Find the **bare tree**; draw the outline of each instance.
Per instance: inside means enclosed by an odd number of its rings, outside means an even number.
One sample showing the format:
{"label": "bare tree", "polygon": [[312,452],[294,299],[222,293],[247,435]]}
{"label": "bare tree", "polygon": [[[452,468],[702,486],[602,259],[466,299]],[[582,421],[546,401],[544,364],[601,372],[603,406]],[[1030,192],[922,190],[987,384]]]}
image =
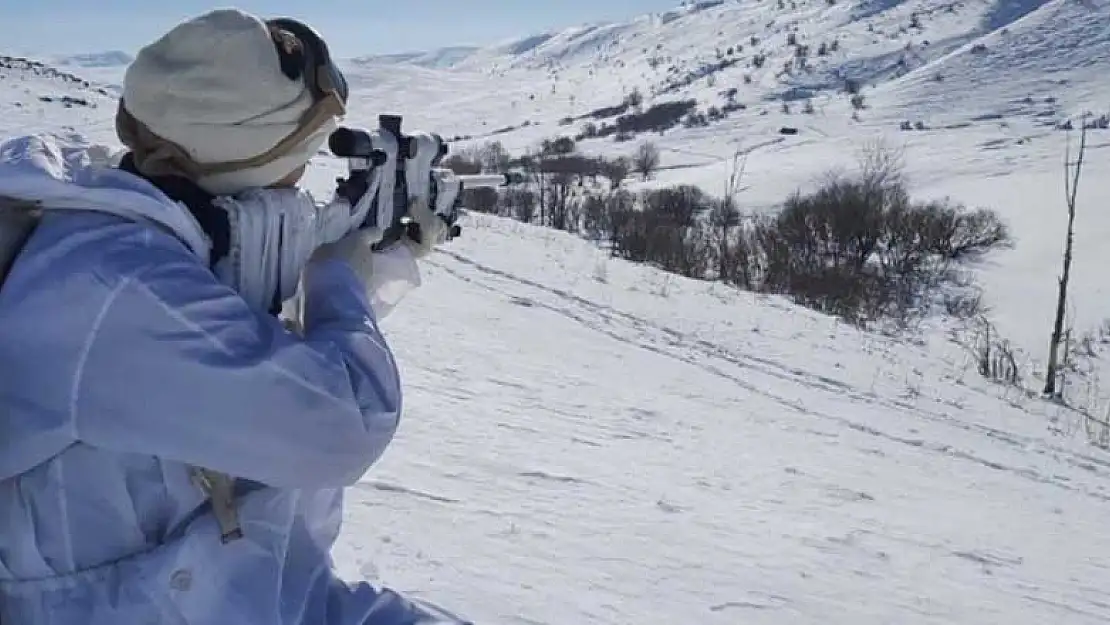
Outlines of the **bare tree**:
{"label": "bare tree", "polygon": [[642,94],[638,88],[634,88],[631,92],[626,95],[625,99],[625,103],[635,109],[637,109],[642,106],[644,98]]}
{"label": "bare tree", "polygon": [[1080,143],[1076,160],[1071,163],[1070,132],[1066,149],[1064,166],[1065,200],[1068,215],[1062,273],[1058,281],[1058,293],[1056,313],[1050,342],[1048,362],[1045,377],[1044,395],[1051,398],[1060,398],[1062,390],[1057,388],[1057,376],[1059,364],[1059,349],[1063,336],[1064,319],[1066,311],[1067,292],[1073,255],[1074,223],[1077,200],[1077,189],[1085,156],[1087,131],[1086,116],[1084,116],[1080,138]]}
{"label": "bare tree", "polygon": [[746,167],[747,154],[738,149],[733,155],[730,172],[724,187],[722,197],[714,205],[710,213],[710,224],[716,245],[717,265],[717,279],[730,283],[739,283],[746,287],[750,286],[747,258],[740,258],[738,252],[742,246],[733,246],[734,231],[741,224],[741,216],[736,206],[736,195]]}
{"label": "bare tree", "polygon": [[618,189],[631,170],[631,164],[626,157],[619,157],[612,160],[605,160],[602,165],[602,173],[608,180],[610,184],[610,192]]}
{"label": "bare tree", "polygon": [[587,194],[583,200],[581,208],[584,234],[587,238],[596,242],[602,241],[610,230],[610,216],[607,204],[603,196],[595,194]]}
{"label": "bare tree", "polygon": [[657,146],[652,142],[645,142],[639,146],[633,158],[633,165],[636,171],[641,174],[643,179],[647,180],[658,167],[661,159],[660,152]]}
{"label": "bare tree", "polygon": [[500,141],[491,141],[480,148],[478,152],[478,157],[483,171],[489,173],[503,173],[508,170],[511,160],[511,156]]}
{"label": "bare tree", "polygon": [[505,191],[501,197],[501,214],[511,216],[520,221],[526,223],[530,223],[534,220],[536,203],[536,193],[526,188],[516,188],[510,187]]}
{"label": "bare tree", "polygon": [[882,137],[866,142],[857,155],[858,164],[863,184],[877,190],[906,182],[905,171],[905,146],[891,146]]}

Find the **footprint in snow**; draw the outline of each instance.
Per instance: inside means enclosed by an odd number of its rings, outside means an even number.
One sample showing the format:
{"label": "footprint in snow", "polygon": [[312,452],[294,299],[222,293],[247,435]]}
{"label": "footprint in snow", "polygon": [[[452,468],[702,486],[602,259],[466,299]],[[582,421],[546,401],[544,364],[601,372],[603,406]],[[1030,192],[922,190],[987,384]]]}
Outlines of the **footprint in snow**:
{"label": "footprint in snow", "polygon": [[361,490],[371,490],[381,492],[407,495],[440,503],[449,504],[456,504],[461,502],[459,500],[413,489],[408,488],[400,485],[377,481],[370,481],[368,482],[359,482],[353,486]]}
{"label": "footprint in snow", "polygon": [[587,484],[587,481],[576,477],[552,474],[542,471],[527,471],[518,473],[520,477],[550,481],[562,483],[579,484]]}
{"label": "footprint in snow", "polygon": [[672,504],[661,499],[656,502],[656,506],[661,510],[668,513],[680,513],[685,511],[685,509],[679,506]]}

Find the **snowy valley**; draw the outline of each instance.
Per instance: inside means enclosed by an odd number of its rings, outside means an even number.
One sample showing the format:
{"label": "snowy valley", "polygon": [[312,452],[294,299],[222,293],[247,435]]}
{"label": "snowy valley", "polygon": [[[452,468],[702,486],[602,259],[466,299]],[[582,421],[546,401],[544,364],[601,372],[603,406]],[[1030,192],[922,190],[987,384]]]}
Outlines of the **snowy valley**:
{"label": "snowy valley", "polygon": [[[745,165],[733,199],[745,214],[774,213],[793,191],[814,189],[827,170],[855,168],[858,151],[878,138],[903,151],[910,193],[916,201],[945,198],[998,212],[1014,241],[967,264],[996,336],[986,338],[975,323],[930,315],[897,333],[863,329],[774,296],[614,258],[603,245],[575,234],[470,211],[461,234],[427,262],[424,283],[385,324],[407,384],[406,413],[395,445],[349,495],[338,565],[348,577],[371,579],[427,599],[480,623],[512,625],[634,624],[1090,624],[1110,622],[1110,426],[1103,426],[1110,390],[1097,384],[1108,337],[1097,333],[1108,313],[1110,131],[1097,120],[1110,113],[1110,0],[966,0],[947,2],[879,0],[746,0],[701,2],[616,24],[577,26],[486,47],[460,47],[344,60],[353,91],[348,126],[373,126],[379,113],[404,113],[406,128],[456,137],[457,153],[497,140],[515,157],[559,137],[571,137],[578,153],[616,158],[652,141],[662,154],[654,176],[620,181],[633,193],[690,183],[719,196],[739,154]],[[45,60],[0,58],[0,136],[48,131],[70,142],[116,145],[112,120],[126,52]],[[1065,237],[1064,154],[1084,118],[1091,126],[1078,200],[1069,328],[1097,337],[1065,403],[1039,397]],[[634,111],[693,99],[689,113],[662,131],[581,136]],[[983,344],[1011,346],[1016,384],[979,374]],[[310,187],[324,197],[346,164],[322,153],[309,172]],[[609,117],[591,112],[620,106],[635,92],[643,101]]]}

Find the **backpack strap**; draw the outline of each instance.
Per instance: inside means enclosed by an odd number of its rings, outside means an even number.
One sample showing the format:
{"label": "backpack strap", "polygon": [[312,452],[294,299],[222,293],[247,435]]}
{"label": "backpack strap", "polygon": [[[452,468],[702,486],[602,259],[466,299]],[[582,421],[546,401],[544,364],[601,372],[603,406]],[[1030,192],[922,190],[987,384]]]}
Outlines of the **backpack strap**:
{"label": "backpack strap", "polygon": [[191,467],[191,474],[192,480],[207,496],[213,512],[221,531],[221,543],[227,543],[242,538],[243,534],[240,523],[235,498],[235,479],[226,474],[198,467]]}

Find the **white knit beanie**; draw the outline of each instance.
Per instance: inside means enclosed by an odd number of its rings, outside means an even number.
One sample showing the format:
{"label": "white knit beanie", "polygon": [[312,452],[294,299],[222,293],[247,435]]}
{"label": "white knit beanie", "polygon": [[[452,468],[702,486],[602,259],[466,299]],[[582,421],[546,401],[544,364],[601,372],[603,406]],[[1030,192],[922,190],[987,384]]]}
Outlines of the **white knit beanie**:
{"label": "white knit beanie", "polygon": [[[313,104],[312,94],[302,79],[292,80],[283,74],[271,34],[263,20],[235,9],[219,9],[184,22],[153,43],[142,49],[124,74],[123,106],[131,115],[157,135],[182,147],[197,163],[206,164],[236,161],[261,155],[298,129],[300,118]],[[256,168],[205,176],[195,182],[215,195],[231,195],[250,188],[264,187],[278,182],[309,161],[337,125],[333,118],[294,150],[269,163]]]}

